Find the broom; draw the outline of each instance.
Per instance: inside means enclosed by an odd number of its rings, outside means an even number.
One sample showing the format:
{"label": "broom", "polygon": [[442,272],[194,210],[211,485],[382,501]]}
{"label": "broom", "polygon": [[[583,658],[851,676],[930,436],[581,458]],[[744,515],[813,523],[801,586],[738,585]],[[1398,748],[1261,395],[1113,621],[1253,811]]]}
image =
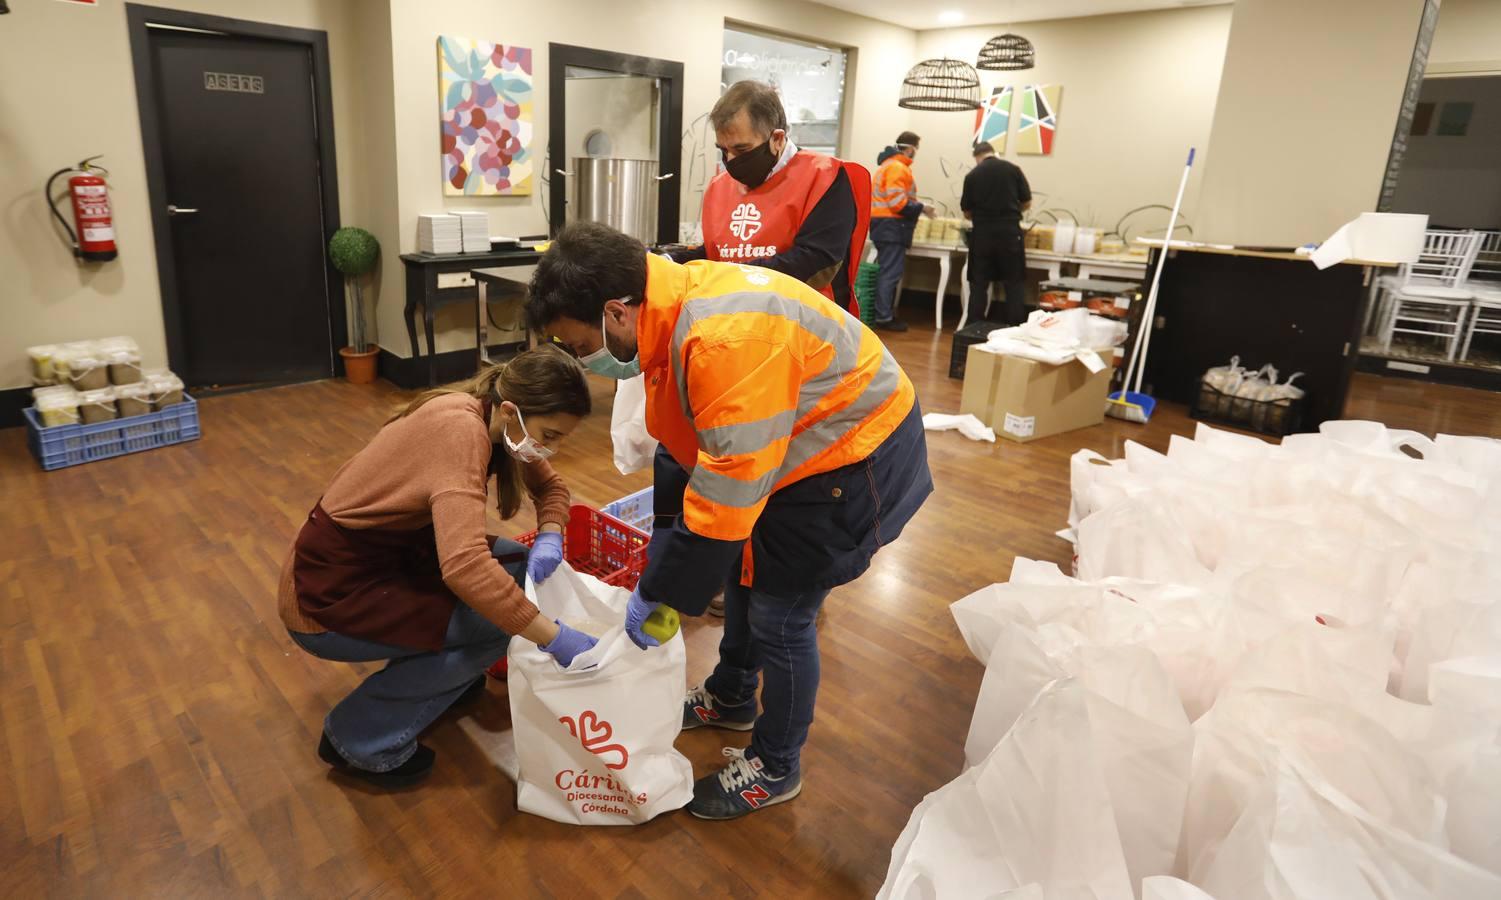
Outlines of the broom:
{"label": "broom", "polygon": [[[1138,423],[1147,423],[1155,408],[1155,399],[1141,391],[1151,334],[1154,328],[1156,304],[1162,272],[1166,265],[1177,218],[1195,154],[1195,149],[1191,147],[1170,216],[1161,257],[1156,268],[1141,323],[1141,328],[1122,382],[1123,390],[1112,393],[1107,401],[1106,412],[1111,416]],[[1135,378],[1134,389],[1132,385],[1133,373]]]}

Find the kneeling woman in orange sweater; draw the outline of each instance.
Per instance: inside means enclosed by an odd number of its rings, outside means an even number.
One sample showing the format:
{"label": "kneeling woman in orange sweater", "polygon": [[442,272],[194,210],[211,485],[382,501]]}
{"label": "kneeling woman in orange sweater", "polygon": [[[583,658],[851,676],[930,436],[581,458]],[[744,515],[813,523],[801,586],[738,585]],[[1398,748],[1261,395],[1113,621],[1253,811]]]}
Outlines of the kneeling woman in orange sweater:
{"label": "kneeling woman in orange sweater", "polygon": [[[545,460],[590,410],[591,400],[584,372],[570,356],[545,346],[522,354],[455,387],[427,392],[387,423],[370,443],[339,470],[302,527],[281,576],[280,615],[296,644],[320,658],[346,662],[389,661],[328,713],[318,755],[335,768],[383,787],[401,787],[420,781],[433,767],[434,751],[416,742],[416,735],[463,695],[484,690],[483,671],[503,655],[511,634],[532,641],[566,666],[595,639],[540,615],[518,585],[528,572],[537,583],[551,575],[562,559],[562,533],[571,503],[568,488]],[[494,475],[502,518],[515,516],[525,491],[536,506],[540,534],[533,548],[486,535],[487,482]]]}

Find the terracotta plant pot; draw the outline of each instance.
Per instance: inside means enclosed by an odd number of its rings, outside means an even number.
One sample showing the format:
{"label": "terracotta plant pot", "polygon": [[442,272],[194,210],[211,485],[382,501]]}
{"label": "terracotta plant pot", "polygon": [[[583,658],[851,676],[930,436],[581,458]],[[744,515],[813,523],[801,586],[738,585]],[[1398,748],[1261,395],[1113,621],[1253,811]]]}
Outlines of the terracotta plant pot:
{"label": "terracotta plant pot", "polygon": [[351,347],[344,347],[339,351],[344,360],[346,371],[346,379],[352,384],[370,384],[376,380],[376,365],[379,348],[371,344],[371,349],[364,352],[357,351]]}

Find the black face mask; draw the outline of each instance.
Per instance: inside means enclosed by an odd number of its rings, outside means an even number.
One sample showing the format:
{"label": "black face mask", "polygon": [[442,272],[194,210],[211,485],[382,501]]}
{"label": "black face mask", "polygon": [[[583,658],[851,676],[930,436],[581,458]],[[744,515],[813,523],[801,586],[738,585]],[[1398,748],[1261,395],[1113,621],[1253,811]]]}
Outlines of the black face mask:
{"label": "black face mask", "polygon": [[755,189],[765,181],[778,161],[779,155],[771,150],[769,140],[757,147],[732,159],[726,159],[723,164],[731,177],[749,189]]}

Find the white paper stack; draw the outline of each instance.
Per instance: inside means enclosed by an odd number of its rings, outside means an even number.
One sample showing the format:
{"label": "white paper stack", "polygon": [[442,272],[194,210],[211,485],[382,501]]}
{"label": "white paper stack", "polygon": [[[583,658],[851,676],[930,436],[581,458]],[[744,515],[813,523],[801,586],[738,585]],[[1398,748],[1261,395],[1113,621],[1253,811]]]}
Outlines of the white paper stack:
{"label": "white paper stack", "polygon": [[418,246],[420,252],[435,254],[456,254],[464,252],[461,221],[458,216],[449,214],[419,214],[418,229]]}
{"label": "white paper stack", "polygon": [[456,211],[455,214],[461,223],[462,253],[483,253],[490,251],[489,221],[487,211]]}

